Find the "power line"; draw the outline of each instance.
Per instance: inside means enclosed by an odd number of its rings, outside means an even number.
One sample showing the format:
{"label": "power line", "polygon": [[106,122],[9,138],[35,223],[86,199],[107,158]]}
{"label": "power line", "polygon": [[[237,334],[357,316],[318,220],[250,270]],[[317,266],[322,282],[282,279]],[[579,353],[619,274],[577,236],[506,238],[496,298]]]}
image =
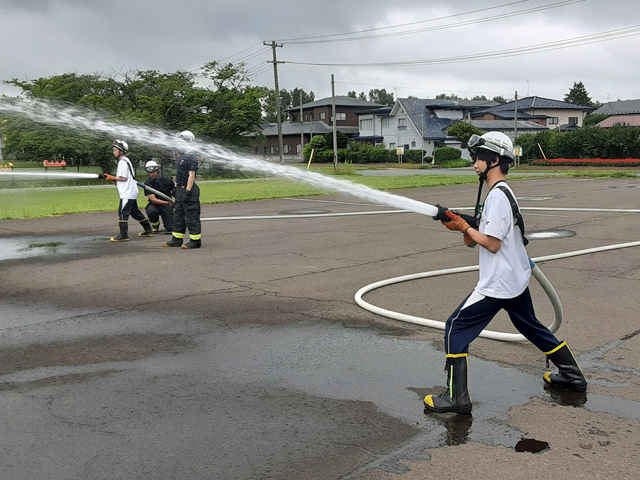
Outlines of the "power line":
{"label": "power line", "polygon": [[[446,92],[450,88],[428,88],[416,87],[392,85],[373,84],[368,83],[342,82],[337,82],[336,80],[335,84],[352,85],[356,85],[370,87],[376,87],[393,88],[409,90],[419,90],[439,92]],[[504,94],[504,92],[490,92],[482,91],[484,92],[475,91],[455,90],[458,92],[470,94],[480,94],[485,95],[490,94],[495,96]]]}
{"label": "power line", "polygon": [[222,62],[228,59],[238,55],[253,48],[263,44],[260,42],[231,55],[219,60],[219,62]]}
{"label": "power line", "polygon": [[[518,11],[454,23],[405,31],[385,33],[345,38],[329,38],[317,40],[310,40],[290,41],[286,44],[293,45],[331,43],[350,41],[358,41],[399,36],[441,30],[482,23],[533,13],[583,2],[587,0],[562,0],[562,1],[551,4]],[[347,34],[336,34],[338,36]],[[386,28],[395,28],[393,27],[383,27]],[[423,22],[431,21],[430,19]]]}
{"label": "power line", "polygon": [[635,26],[584,36],[567,39],[559,41],[540,44],[512,49],[489,52],[453,57],[408,61],[368,63],[319,63],[288,61],[286,63],[299,65],[320,66],[359,67],[381,67],[414,66],[456,63],[491,59],[531,54],[545,51],[562,49],[628,37],[640,34],[640,24]]}
{"label": "power line", "polygon": [[424,20],[402,24],[394,25],[385,27],[381,27],[357,31],[334,34],[323,35],[307,37],[301,37],[278,40],[282,42],[293,42],[301,40],[308,40],[356,34],[401,27],[430,22],[461,16],[504,7],[527,2],[532,0],[521,0],[486,8],[440,17],[432,19]]}

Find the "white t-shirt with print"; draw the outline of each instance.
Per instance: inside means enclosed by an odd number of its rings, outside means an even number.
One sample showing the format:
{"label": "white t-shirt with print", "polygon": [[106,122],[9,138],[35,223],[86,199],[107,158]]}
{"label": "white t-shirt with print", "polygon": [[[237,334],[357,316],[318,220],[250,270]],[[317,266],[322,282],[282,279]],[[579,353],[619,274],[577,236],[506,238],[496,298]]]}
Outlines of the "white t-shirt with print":
{"label": "white t-shirt with print", "polygon": [[126,156],[122,156],[118,162],[116,176],[121,177],[126,177],[127,181],[117,181],[116,183],[119,193],[120,199],[137,199],[139,191],[136,180],[132,176],[133,168],[129,160]]}
{"label": "white t-shirt with print", "polygon": [[479,255],[479,280],[475,290],[482,295],[497,298],[514,298],[521,294],[528,286],[531,274],[531,268],[529,258],[524,245],[520,228],[516,225],[510,202],[506,195],[496,186],[497,185],[506,186],[515,198],[511,189],[505,182],[498,182],[487,196],[480,221],[479,232],[501,240],[501,247],[495,254],[484,248],[480,248]]}

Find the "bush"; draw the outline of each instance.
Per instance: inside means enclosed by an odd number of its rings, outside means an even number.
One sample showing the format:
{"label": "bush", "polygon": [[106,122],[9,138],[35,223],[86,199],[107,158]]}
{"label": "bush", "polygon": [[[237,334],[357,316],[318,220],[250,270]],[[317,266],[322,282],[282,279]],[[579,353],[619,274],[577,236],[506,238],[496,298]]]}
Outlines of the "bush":
{"label": "bush", "polygon": [[421,150],[409,150],[404,152],[404,154],[402,158],[404,163],[414,163],[412,164],[421,163],[422,161],[422,157],[423,151]]}
{"label": "bush", "polygon": [[457,160],[461,158],[462,152],[458,149],[451,147],[442,147],[435,150],[434,153],[435,165],[441,165],[448,161]]}
{"label": "bush", "polygon": [[441,165],[444,168],[460,168],[472,166],[470,161],[464,159],[460,159],[458,160],[452,160],[445,162]]}

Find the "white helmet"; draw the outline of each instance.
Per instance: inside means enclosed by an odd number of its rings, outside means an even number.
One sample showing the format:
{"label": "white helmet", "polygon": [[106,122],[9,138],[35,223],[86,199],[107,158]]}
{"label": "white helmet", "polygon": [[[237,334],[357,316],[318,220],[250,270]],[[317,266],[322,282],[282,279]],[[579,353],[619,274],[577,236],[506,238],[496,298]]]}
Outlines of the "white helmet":
{"label": "white helmet", "polygon": [[472,153],[476,153],[479,148],[491,151],[502,157],[507,157],[510,162],[514,160],[513,144],[510,138],[503,133],[495,131],[485,133],[481,136],[475,135],[471,136],[468,142],[468,150]]}
{"label": "white helmet", "polygon": [[151,160],[151,161],[146,162],[145,166],[145,170],[150,173],[154,171],[158,171],[160,167],[158,163],[155,161]]}
{"label": "white helmet", "polygon": [[178,135],[179,138],[188,142],[191,142],[195,140],[195,136],[194,135],[191,131],[185,131],[187,130],[180,132]]}
{"label": "white helmet", "polygon": [[128,154],[128,146],[127,142],[124,141],[119,139],[117,139],[113,141],[112,145],[120,150],[126,154],[127,152]]}

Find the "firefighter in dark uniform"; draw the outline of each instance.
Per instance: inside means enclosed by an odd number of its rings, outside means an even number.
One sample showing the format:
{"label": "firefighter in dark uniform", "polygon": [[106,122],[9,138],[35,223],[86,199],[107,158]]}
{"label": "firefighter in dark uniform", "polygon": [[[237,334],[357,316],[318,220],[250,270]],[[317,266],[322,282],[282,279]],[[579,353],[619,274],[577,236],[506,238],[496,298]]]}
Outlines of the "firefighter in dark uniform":
{"label": "firefighter in dark uniform", "polygon": [[[163,244],[167,247],[180,247],[187,249],[200,248],[201,244],[200,198],[200,191],[195,182],[195,178],[198,167],[197,157],[188,151],[179,156],[176,177],[176,190],[175,197],[176,201],[173,222],[172,239]],[[182,142],[192,142],[196,139],[191,131],[183,131],[178,135]],[[189,242],[183,245],[183,241],[187,228],[189,232]]]}
{"label": "firefighter in dark uniform", "polygon": [[[148,203],[145,208],[153,230],[153,232],[158,232],[161,218],[165,228],[165,234],[171,234],[173,227],[173,219],[174,211],[172,202],[159,198],[153,193],[145,190],[145,194],[148,198]],[[150,160],[145,165],[145,170],[148,172],[149,178],[144,184],[150,187],[169,197],[173,197],[175,193],[175,183],[170,179],[162,176],[159,171],[160,167],[156,161]]]}

